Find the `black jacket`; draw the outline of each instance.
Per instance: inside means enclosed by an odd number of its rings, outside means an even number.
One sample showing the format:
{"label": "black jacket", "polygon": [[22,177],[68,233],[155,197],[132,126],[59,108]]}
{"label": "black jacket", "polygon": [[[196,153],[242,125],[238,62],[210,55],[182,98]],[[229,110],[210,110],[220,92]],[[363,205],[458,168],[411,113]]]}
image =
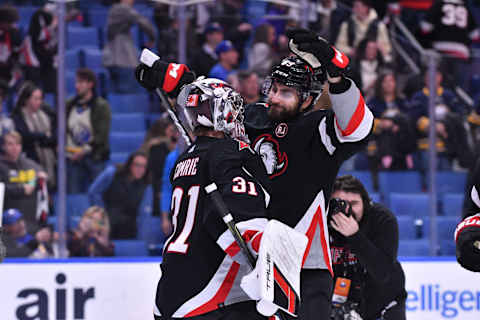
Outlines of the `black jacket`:
{"label": "black jacket", "polygon": [[346,238],[335,231],[331,232],[331,248],[335,278],[339,276],[352,279],[352,286],[347,300],[359,302],[360,314],[364,320],[376,319],[387,305],[394,300],[401,301],[406,299],[407,294],[405,288],[405,276],[402,268],[397,259],[398,243],[398,224],[395,216],[383,205],[375,203],[369,208],[365,210],[360,226],[360,230],[355,234]]}

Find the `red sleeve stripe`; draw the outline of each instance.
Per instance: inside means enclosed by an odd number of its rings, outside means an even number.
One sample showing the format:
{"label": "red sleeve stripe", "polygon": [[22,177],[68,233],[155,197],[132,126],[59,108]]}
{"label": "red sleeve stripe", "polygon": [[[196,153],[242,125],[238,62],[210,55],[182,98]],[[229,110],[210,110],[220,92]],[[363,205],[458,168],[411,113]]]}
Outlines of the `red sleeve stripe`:
{"label": "red sleeve stripe", "polygon": [[341,133],[344,137],[351,135],[360,125],[365,115],[365,103],[362,95],[360,94],[358,103],[356,109],[345,130],[342,129],[338,123],[336,119],[336,124]]}
{"label": "red sleeve stripe", "polygon": [[[235,241],[229,245],[225,251],[228,255],[232,257],[236,255],[240,251],[240,247],[238,245]],[[258,230],[247,230],[242,234],[242,238],[247,242],[249,242],[258,232]]]}

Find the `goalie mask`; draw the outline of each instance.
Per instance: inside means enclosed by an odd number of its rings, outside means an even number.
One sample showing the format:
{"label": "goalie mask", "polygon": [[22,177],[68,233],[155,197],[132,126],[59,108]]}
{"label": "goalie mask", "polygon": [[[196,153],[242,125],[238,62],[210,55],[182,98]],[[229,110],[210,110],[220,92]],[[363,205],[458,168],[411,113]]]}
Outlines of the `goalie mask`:
{"label": "goalie mask", "polygon": [[211,128],[216,131],[221,131],[232,138],[248,142],[243,124],[244,116],[243,98],[226,82],[216,79],[206,78],[208,79],[199,79],[192,83],[183,87],[177,99],[177,103],[183,110],[186,122],[192,131],[197,127],[201,126]]}
{"label": "goalie mask", "polygon": [[315,104],[316,100],[320,95],[324,84],[326,80],[326,74],[323,68],[312,69],[311,67],[300,59],[294,56],[289,57],[285,58],[278,65],[274,66],[269,76],[266,78],[262,88],[263,94],[268,95],[272,87],[273,82],[276,81],[285,85],[286,86],[295,88],[298,92],[302,103],[304,101],[310,96],[314,97],[312,105]]}

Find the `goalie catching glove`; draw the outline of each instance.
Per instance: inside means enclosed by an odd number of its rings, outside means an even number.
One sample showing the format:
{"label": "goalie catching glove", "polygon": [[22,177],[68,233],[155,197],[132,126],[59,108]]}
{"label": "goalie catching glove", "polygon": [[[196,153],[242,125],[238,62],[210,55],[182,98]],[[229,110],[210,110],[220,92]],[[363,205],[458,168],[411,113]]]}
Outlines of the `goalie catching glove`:
{"label": "goalie catching glove", "polygon": [[167,93],[169,97],[174,98],[178,95],[183,85],[193,82],[195,79],[195,74],[189,70],[189,68],[184,64],[168,63],[160,60],[156,60],[151,67],[143,63],[141,63],[136,67],[135,76],[138,82],[144,87],[149,90],[154,90],[158,88],[163,90]]}
{"label": "goalie catching glove", "polygon": [[329,42],[313,32],[305,29],[292,29],[286,31],[286,34],[290,40],[289,43],[289,49],[313,68],[316,69],[323,66],[331,78],[342,76],[346,71],[349,64],[349,60],[347,56],[328,43]]}
{"label": "goalie catching glove", "polygon": [[480,213],[473,216],[468,217],[457,226],[455,231],[456,251],[457,260],[461,266],[468,270],[476,272],[480,272]]}

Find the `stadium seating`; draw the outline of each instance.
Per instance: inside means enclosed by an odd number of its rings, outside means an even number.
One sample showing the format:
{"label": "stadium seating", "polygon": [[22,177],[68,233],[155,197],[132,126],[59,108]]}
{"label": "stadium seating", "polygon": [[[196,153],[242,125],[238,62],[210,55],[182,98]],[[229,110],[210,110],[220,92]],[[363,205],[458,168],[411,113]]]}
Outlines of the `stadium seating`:
{"label": "stadium seating", "polygon": [[429,241],[425,239],[416,239],[414,240],[401,240],[399,241],[399,245],[398,256],[402,257],[409,256],[427,256],[430,254],[429,249],[430,248]]}
{"label": "stadium seating", "polygon": [[422,192],[421,181],[419,172],[414,171],[400,171],[396,172],[379,172],[379,186],[386,199],[389,199],[388,195],[393,192],[402,193],[418,193]]}
{"label": "stadium seating", "polygon": [[75,95],[76,93],[75,85],[76,77],[76,73],[73,71],[67,71],[66,74],[66,81],[65,88],[67,93],[67,97],[71,97]]}
{"label": "stadium seating", "polygon": [[427,215],[429,211],[429,198],[428,194],[422,194],[400,193],[391,193],[389,197],[389,203],[391,209],[395,215],[408,215],[412,217],[421,217]]}
{"label": "stadium seating", "polygon": [[101,9],[99,10],[89,10],[88,13],[88,24],[93,27],[104,28],[106,27],[108,12],[106,9]]}
{"label": "stadium seating", "polygon": [[142,133],[122,133],[112,132],[110,135],[110,140],[111,152],[121,152],[130,153],[138,150],[142,143],[144,139],[145,133],[141,132]]}
{"label": "stadium seating", "polygon": [[110,154],[110,158],[109,163],[112,164],[121,164],[125,163],[129,155],[129,153],[127,152],[113,152]]}
{"label": "stadium seating", "polygon": [[145,242],[141,240],[114,240],[113,243],[114,244],[115,256],[147,256],[148,254],[147,247]]}
{"label": "stadium seating", "polygon": [[[81,216],[84,212],[84,211],[90,207],[89,199],[88,198],[87,194],[68,194],[66,198],[66,208],[67,216]],[[58,209],[58,200],[56,195],[54,198],[54,207]]]}
{"label": "stadium seating", "polygon": [[85,60],[84,66],[96,72],[103,69],[102,52],[100,49],[96,48],[85,48],[84,50],[83,48],[84,58],[84,62]]}
{"label": "stadium seating", "polygon": [[372,201],[375,202],[380,203],[382,202],[382,198],[380,193],[376,192],[373,192],[369,193],[369,195]]}
{"label": "stadium seating", "polygon": [[437,192],[441,194],[442,193],[461,193],[465,192],[466,180],[466,172],[441,171],[437,173],[437,178],[436,182]]}
{"label": "stadium seating", "polygon": [[397,216],[397,218],[399,229],[399,239],[404,240],[411,240],[415,239],[415,230],[414,219],[410,216]]}
{"label": "stadium seating", "polygon": [[113,113],[146,112],[150,111],[150,103],[149,96],[145,94],[118,94],[112,93],[108,95],[108,100]]}
{"label": "stadium seating", "polygon": [[355,177],[360,180],[366,189],[369,193],[374,192],[372,176],[370,171],[345,171],[343,172],[339,172],[338,176],[344,175],[348,175],[349,174]]}
{"label": "stadium seating", "polygon": [[19,6],[18,9],[19,16],[19,20],[18,25],[26,27],[25,30],[27,30],[30,23],[31,16],[35,13],[34,12],[40,7],[30,6]]}
{"label": "stadium seating", "polygon": [[124,114],[113,114],[112,117],[111,128],[111,132],[143,132],[146,130],[146,126],[145,115],[142,113],[128,113]]}
{"label": "stadium seating", "polygon": [[100,41],[98,29],[95,27],[68,27],[67,46],[68,49],[79,48],[100,48]]}
{"label": "stadium seating", "polygon": [[456,254],[456,247],[455,242],[452,237],[452,239],[448,239],[440,240],[440,250],[439,254],[444,256],[446,255],[451,256]]}
{"label": "stadium seating", "polygon": [[463,193],[447,193],[442,196],[442,211],[443,215],[448,216],[460,217],[462,214],[464,195]]}
{"label": "stadium seating", "polygon": [[70,49],[66,51],[65,56],[65,60],[66,68],[69,70],[75,70],[84,65],[82,56],[81,51],[80,49],[76,48],[74,49]]}
{"label": "stadium seating", "polygon": [[[460,217],[444,216],[437,216],[437,232],[439,240],[453,240],[455,228],[460,221]],[[430,217],[426,217],[422,220],[424,221],[423,228],[423,232],[424,238],[430,234]]]}

